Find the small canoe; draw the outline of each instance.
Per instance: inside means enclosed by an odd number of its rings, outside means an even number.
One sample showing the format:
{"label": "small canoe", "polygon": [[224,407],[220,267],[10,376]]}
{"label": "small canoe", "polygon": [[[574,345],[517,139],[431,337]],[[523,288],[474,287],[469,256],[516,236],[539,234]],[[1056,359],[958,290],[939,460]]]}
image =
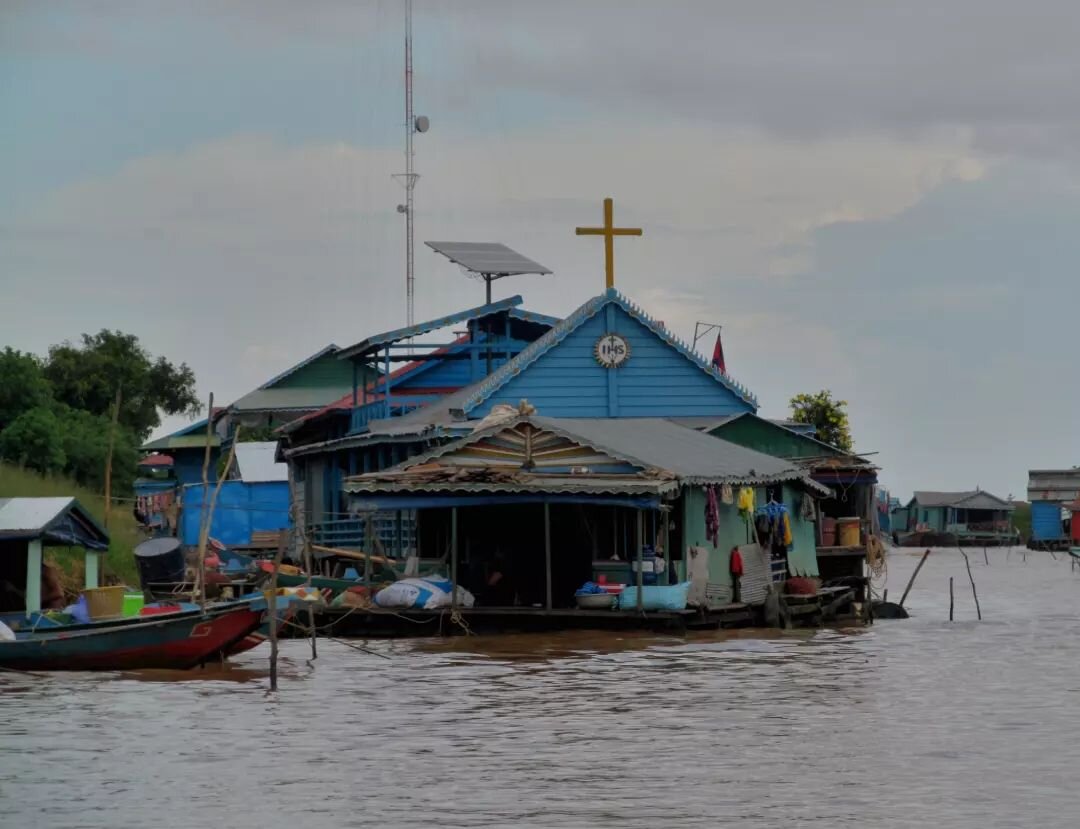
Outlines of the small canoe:
{"label": "small canoe", "polygon": [[258,602],[244,602],[219,606],[195,614],[183,613],[152,616],[133,624],[91,625],[82,630],[56,628],[16,633],[16,640],[0,642],[0,667],[33,671],[56,670],[103,670],[186,669],[220,658],[261,626],[266,614],[265,604]]}

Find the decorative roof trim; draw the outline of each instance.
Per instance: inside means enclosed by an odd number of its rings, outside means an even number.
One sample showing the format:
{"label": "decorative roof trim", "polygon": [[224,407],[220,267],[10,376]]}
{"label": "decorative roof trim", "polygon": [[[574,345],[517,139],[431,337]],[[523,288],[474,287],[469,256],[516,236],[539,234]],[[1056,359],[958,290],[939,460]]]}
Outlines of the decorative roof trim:
{"label": "decorative roof trim", "polygon": [[745,387],[722,373],[678,337],[615,289],[611,288],[605,293],[589,300],[479,384],[475,392],[463,403],[462,410],[469,413],[575,331],[609,304],[615,303],[624,311],[726,388],[756,410],[759,406],[756,397]]}

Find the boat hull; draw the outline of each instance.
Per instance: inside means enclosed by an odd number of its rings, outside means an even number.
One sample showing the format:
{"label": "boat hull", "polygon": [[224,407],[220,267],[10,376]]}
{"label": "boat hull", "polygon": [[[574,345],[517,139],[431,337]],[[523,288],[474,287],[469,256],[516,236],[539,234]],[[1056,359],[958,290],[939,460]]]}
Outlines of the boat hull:
{"label": "boat hull", "polygon": [[221,657],[261,625],[265,616],[265,609],[248,607],[221,608],[192,618],[186,615],[150,617],[145,623],[79,630],[40,631],[18,635],[17,641],[0,643],[0,667],[22,670],[77,671],[159,669],[188,669]]}

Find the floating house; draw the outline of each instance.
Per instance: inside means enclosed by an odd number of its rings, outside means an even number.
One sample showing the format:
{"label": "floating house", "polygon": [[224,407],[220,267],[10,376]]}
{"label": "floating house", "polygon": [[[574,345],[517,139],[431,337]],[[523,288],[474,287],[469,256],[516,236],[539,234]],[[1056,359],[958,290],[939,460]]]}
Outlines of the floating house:
{"label": "floating house", "polygon": [[906,531],[898,527],[895,519],[893,528],[902,544],[913,546],[956,544],[987,544],[996,545],[1012,543],[1017,538],[1011,519],[1014,508],[1011,502],[979,489],[972,491],[951,492],[917,491],[898,517],[906,518]]}
{"label": "floating house", "polygon": [[[373,337],[339,352],[338,358],[383,370],[373,381],[360,369],[350,395],[281,429],[280,454],[290,465],[308,540],[317,544],[364,550],[369,531],[390,558],[427,560],[444,566],[481,595],[484,573],[503,557],[514,558],[517,613],[571,611],[573,588],[591,577],[633,583],[636,560],[662,551],[667,560],[664,580],[690,580],[700,585],[699,605],[718,611],[760,604],[774,585],[791,578],[819,579],[819,553],[825,546],[817,518],[837,490],[845,496],[834,509],[858,515],[851,557],[862,579],[860,522],[872,529],[874,466],[798,431],[756,417],[757,401],[749,390],[711,364],[613,287],[560,320],[520,311],[520,296]],[[452,341],[419,345],[416,338],[446,328],[458,328]],[[732,574],[734,549],[746,550],[742,577]],[[740,511],[737,496],[745,488],[754,506]],[[786,526],[778,540],[769,527]]]}
{"label": "floating house", "polygon": [[1033,549],[1063,549],[1070,546],[1072,533],[1072,514],[1066,507],[1080,499],[1080,467],[1058,470],[1029,470],[1028,499],[1031,504],[1031,535],[1027,542]]}
{"label": "floating house", "polygon": [[[151,455],[165,455],[172,459],[171,476],[175,481],[177,486],[201,482],[207,442],[207,419],[203,418],[168,435],[149,441],[141,446],[140,450]],[[210,480],[216,480],[217,466],[221,450],[221,437],[213,431],[210,436],[211,455],[208,476]],[[214,416],[218,414],[220,410],[215,409]]]}

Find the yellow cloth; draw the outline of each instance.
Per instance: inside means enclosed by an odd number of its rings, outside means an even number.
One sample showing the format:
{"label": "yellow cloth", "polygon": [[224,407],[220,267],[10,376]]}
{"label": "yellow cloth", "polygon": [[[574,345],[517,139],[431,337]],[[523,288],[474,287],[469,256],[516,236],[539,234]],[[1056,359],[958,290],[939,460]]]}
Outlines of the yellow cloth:
{"label": "yellow cloth", "polygon": [[783,542],[784,546],[791,546],[793,542],[793,537],[791,525],[788,513],[786,512],[782,514],[783,526]]}
{"label": "yellow cloth", "polygon": [[755,500],[754,489],[745,487],[740,490],[738,498],[738,509],[741,513],[746,514],[753,513],[755,506]]}

